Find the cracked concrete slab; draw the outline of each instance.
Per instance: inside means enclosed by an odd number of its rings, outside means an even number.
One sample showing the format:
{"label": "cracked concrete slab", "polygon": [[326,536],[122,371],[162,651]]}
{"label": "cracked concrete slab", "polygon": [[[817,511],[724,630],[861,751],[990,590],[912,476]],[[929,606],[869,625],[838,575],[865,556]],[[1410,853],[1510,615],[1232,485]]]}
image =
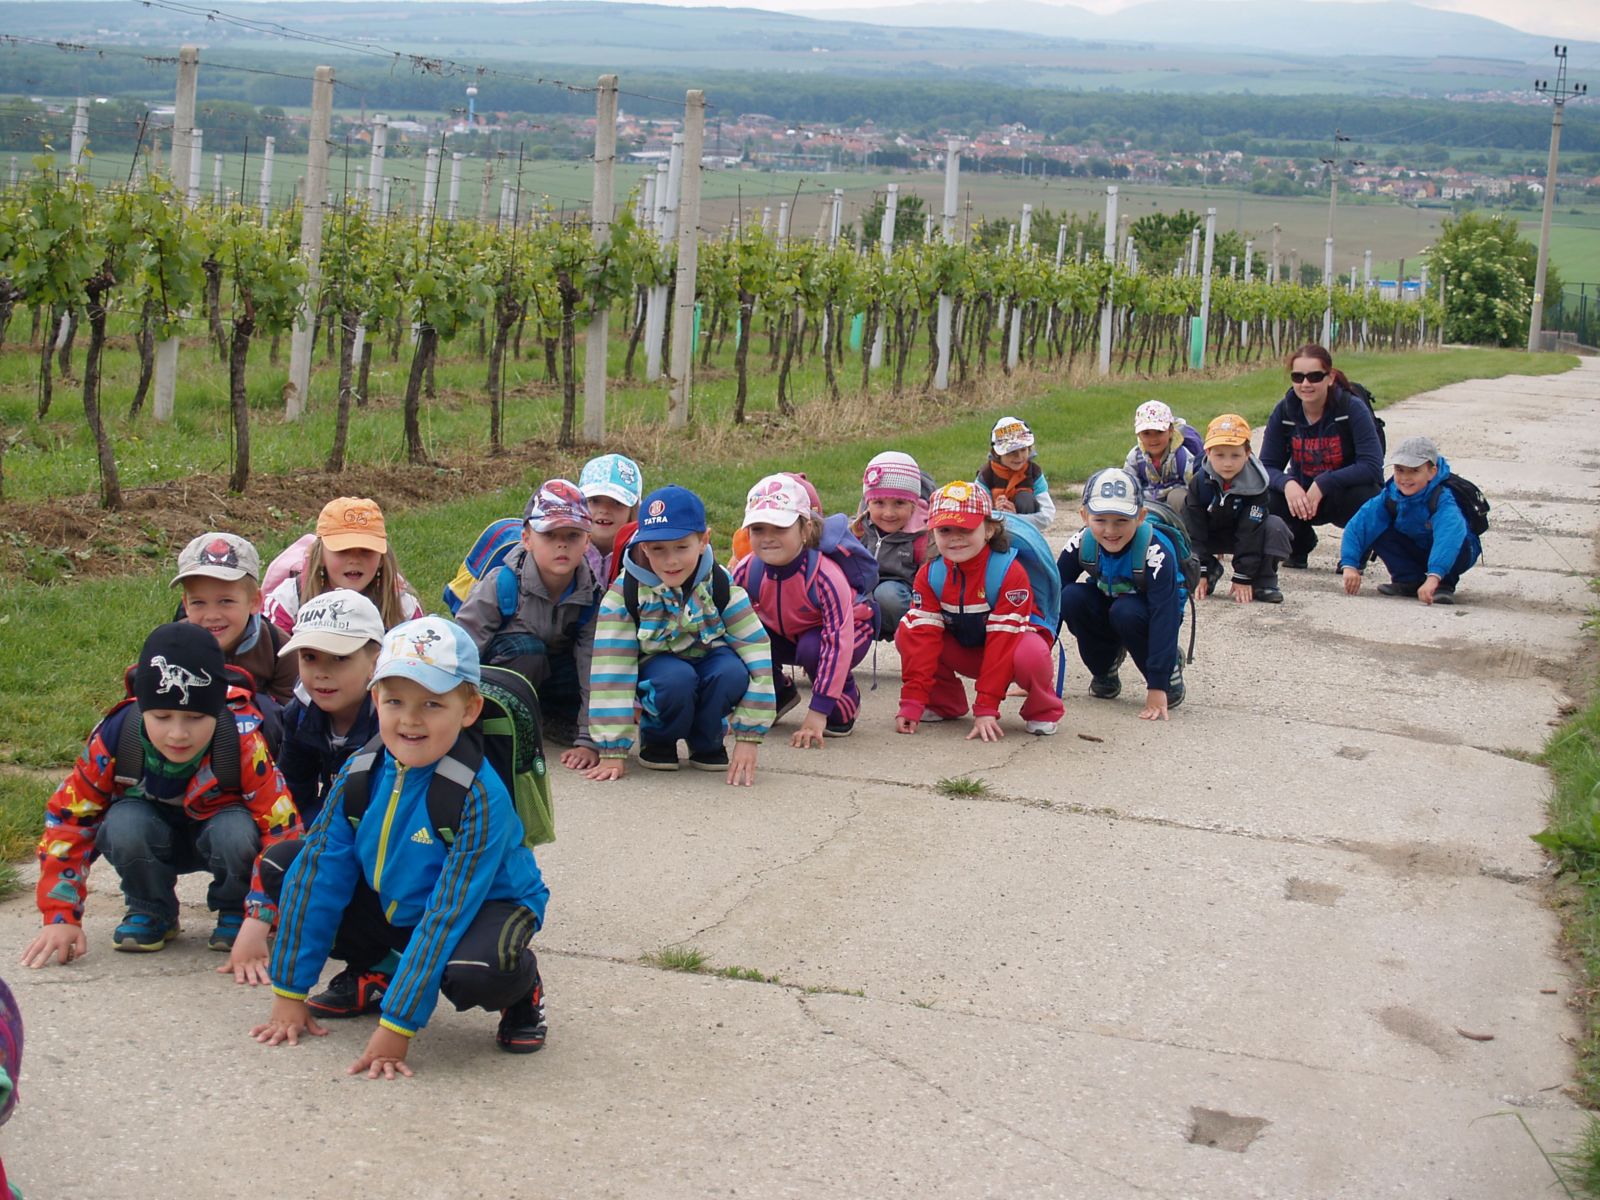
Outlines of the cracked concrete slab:
{"label": "cracked concrete slab", "polygon": [[[111,872],[98,868],[89,913],[90,957],[68,969],[7,972],[30,1024],[22,1104],[0,1147],[26,1194],[127,1200],[213,1194],[240,1181],[262,1196],[337,1196],[381,1178],[394,1196],[989,1196],[1313,1200],[1421,1195],[1493,1200],[1547,1191],[1550,1173],[1513,1112],[1550,1148],[1568,1145],[1587,1118],[1568,1098],[1572,990],[1529,834],[1544,824],[1545,772],[1515,755],[1537,750],[1589,659],[1585,621],[1600,513],[1600,452],[1565,435],[1600,418],[1600,362],[1557,377],[1456,385],[1385,410],[1390,441],[1425,432],[1497,502],[1486,565],[1468,576],[1457,610],[1340,594],[1328,535],[1307,573],[1286,573],[1283,608],[1206,603],[1187,704],[1164,726],[1138,722],[1133,672],[1122,701],[1091,702],[1074,655],[1061,734],[1027,739],[1008,704],[1005,742],[967,742],[965,720],[895,735],[898,660],[886,647],[854,737],[816,752],[768,744],[756,788],[727,789],[713,775],[633,773],[619,785],[592,785],[558,769],[559,842],[540,853],[553,890],[549,927],[535,940],[548,990],[551,1045],[530,1060],[495,1052],[492,1015],[441,1010],[412,1052],[418,1078],[388,1085],[345,1079],[371,1019],[294,1049],[264,1050],[246,1037],[267,998],[212,974],[201,880],[183,882],[185,936],[158,956],[112,954],[107,940],[120,908]],[[641,960],[668,945],[700,950],[713,968],[748,967],[780,984],[663,972]],[[20,947],[37,920],[27,897],[0,906],[0,944]],[[61,1152],[60,1114],[93,1114],[93,1134]],[[965,775],[990,787],[984,799],[940,795],[934,782]]]}

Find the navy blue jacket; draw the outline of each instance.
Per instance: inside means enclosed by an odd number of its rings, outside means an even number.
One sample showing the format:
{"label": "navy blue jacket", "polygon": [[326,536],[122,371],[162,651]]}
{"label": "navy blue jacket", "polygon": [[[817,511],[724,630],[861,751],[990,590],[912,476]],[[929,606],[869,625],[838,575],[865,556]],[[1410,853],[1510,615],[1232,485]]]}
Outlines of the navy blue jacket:
{"label": "navy blue jacket", "polygon": [[[1383,450],[1375,420],[1364,400],[1333,385],[1320,421],[1308,423],[1299,397],[1291,387],[1272,412],[1264,428],[1260,460],[1266,468],[1272,489],[1281,493],[1290,479],[1305,487],[1317,481],[1324,493],[1361,486],[1380,487],[1383,482]],[[1355,450],[1354,462],[1349,460],[1341,427],[1348,428]]]}
{"label": "navy blue jacket", "polygon": [[320,812],[333,780],[348,758],[378,734],[378,722],[370,694],[364,701],[343,745],[336,747],[326,714],[313,703],[308,704],[297,696],[283,711],[283,733],[276,760],[307,828]]}
{"label": "navy blue jacket", "polygon": [[[1147,679],[1152,687],[1164,688],[1176,665],[1183,614],[1184,595],[1181,589],[1179,557],[1165,533],[1155,530],[1150,538],[1146,558],[1146,591],[1139,594],[1133,584],[1131,553],[1128,546],[1115,553],[1099,546],[1099,590],[1106,595],[1106,603],[1119,602],[1123,596],[1135,596],[1147,603],[1149,616]],[[1078,552],[1085,530],[1072,535],[1058,559],[1058,567],[1063,588],[1072,586],[1083,572]]]}

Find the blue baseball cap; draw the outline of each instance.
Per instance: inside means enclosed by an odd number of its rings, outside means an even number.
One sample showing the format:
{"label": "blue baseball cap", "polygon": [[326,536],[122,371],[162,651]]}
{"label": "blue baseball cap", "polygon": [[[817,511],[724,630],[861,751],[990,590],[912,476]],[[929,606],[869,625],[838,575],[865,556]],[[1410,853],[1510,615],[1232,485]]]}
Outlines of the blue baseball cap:
{"label": "blue baseball cap", "polygon": [[577,486],[586,498],[605,496],[631,508],[639,504],[643,488],[642,472],[633,460],[622,454],[612,453],[594,458],[584,465]]}
{"label": "blue baseball cap", "polygon": [[638,521],[638,529],[632,540],[636,542],[667,541],[705,533],[708,527],[704,505],[700,498],[691,491],[678,485],[669,485],[649,493],[643,500]]}
{"label": "blue baseball cap", "polygon": [[395,677],[409,679],[437,694],[448,693],[464,682],[477,686],[482,678],[476,644],[460,625],[439,616],[427,616],[397,625],[386,633],[371,679],[372,685],[385,678]]}

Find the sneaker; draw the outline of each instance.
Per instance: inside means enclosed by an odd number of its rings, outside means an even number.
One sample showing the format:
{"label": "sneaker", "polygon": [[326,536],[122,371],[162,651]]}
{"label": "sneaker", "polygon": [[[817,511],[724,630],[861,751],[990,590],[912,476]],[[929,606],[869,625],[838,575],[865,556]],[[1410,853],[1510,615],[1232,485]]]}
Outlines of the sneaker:
{"label": "sneaker", "polygon": [[776,704],[775,714],[773,719],[774,723],[799,703],[800,696],[798,687],[788,678],[780,675],[775,680]]}
{"label": "sneaker", "polygon": [[132,952],[154,952],[162,950],[167,942],[177,935],[179,928],[177,921],[169,922],[162,918],[150,914],[128,911],[114,932],[113,937],[115,950]]}
{"label": "sneaker", "polygon": [[1122,649],[1118,654],[1108,671],[1102,675],[1094,675],[1091,680],[1089,691],[1091,696],[1101,699],[1110,700],[1116,699],[1120,694],[1122,686],[1119,673],[1119,669],[1126,657],[1126,650]]}
{"label": "sneaker", "polygon": [[1378,589],[1381,595],[1390,596],[1415,597],[1420,587],[1420,583],[1408,583],[1391,582],[1379,584]]}
{"label": "sneaker", "polygon": [[691,751],[689,757],[689,764],[691,768],[708,771],[726,771],[730,764],[730,758],[724,746],[719,745],[712,749],[703,751]]}
{"label": "sneaker", "polygon": [[1293,553],[1284,561],[1283,565],[1292,569],[1303,570],[1308,568],[1308,554],[1299,554]]}
{"label": "sneaker", "polygon": [[547,1026],[542,1007],[542,989],[536,985],[530,996],[501,1011],[501,1017],[495,1037],[497,1045],[507,1053],[530,1054],[543,1049],[547,1036]]}
{"label": "sneaker", "polygon": [[1284,598],[1281,590],[1276,585],[1252,585],[1253,601],[1271,604],[1281,604]]}
{"label": "sneaker", "polygon": [[372,971],[359,971],[353,967],[347,967],[332,978],[324,991],[309,998],[306,1002],[310,1011],[317,1016],[327,1019],[351,1018],[380,1011],[382,1001],[390,981],[389,974]]}
{"label": "sneaker", "polygon": [[656,742],[642,741],[639,753],[641,766],[647,769],[663,771],[677,771],[680,766],[676,742]]}
{"label": "sneaker", "polygon": [[947,718],[929,707],[925,707],[919,721],[921,723],[939,723],[944,722]]}
{"label": "sneaker", "polygon": [[1174,665],[1167,689],[1167,706],[1169,711],[1181,705],[1185,696],[1185,687],[1182,670],[1182,664],[1181,660]]}
{"label": "sneaker", "polygon": [[1059,721],[1049,721],[1027,720],[1024,725],[1027,733],[1038,736],[1052,736],[1058,732]]}
{"label": "sneaker", "polygon": [[231,951],[234,943],[242,927],[244,917],[242,912],[226,912],[218,914],[217,921],[208,941],[209,948],[214,951],[227,952]]}
{"label": "sneaker", "polygon": [[1455,588],[1447,588],[1441,585],[1434,593],[1433,604],[1440,605],[1453,606],[1455,602]]}
{"label": "sneaker", "polygon": [[1207,582],[1207,594],[1214,596],[1217,592],[1218,586],[1224,575],[1224,568],[1220,561],[1215,561],[1205,569],[1205,578]]}
{"label": "sneaker", "polygon": [[830,719],[825,723],[824,736],[831,738],[845,738],[852,735],[856,719],[852,717],[847,721],[842,722]]}

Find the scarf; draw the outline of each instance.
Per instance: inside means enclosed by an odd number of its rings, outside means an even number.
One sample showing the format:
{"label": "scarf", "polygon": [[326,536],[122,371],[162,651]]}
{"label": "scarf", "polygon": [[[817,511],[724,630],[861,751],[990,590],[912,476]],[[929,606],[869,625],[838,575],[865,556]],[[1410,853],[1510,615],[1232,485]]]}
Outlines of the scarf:
{"label": "scarf", "polygon": [[992,458],[987,465],[988,471],[998,484],[1003,484],[998,494],[1014,501],[1017,492],[1030,483],[1030,476],[1034,465],[1031,459],[1021,467],[1013,471],[998,460]]}

